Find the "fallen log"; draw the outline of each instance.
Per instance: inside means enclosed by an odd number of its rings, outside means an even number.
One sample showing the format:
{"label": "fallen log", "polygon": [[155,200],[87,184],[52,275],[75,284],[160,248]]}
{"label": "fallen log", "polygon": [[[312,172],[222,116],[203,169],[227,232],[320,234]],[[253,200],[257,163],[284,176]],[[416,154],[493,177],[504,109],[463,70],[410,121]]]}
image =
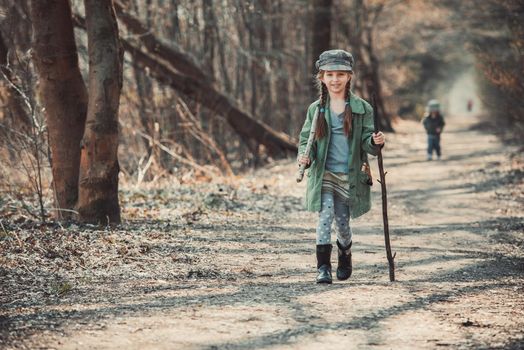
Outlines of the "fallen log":
{"label": "fallen log", "polygon": [[[257,145],[260,144],[264,146],[268,155],[275,157],[285,157],[290,152],[296,155],[297,149],[297,142],[284,133],[275,131],[263,122],[257,120],[247,112],[239,107],[225,94],[219,91],[206,79],[200,79],[182,73],[178,71],[176,62],[169,62],[159,57],[155,53],[142,50],[128,40],[121,38],[123,47],[133,58],[139,67],[148,69],[149,75],[159,82],[169,86],[188,97],[197,101],[210,110],[222,115],[255,155],[257,151]],[[74,15],[75,25],[81,28],[85,28],[83,17]]]}
{"label": "fallen log", "polygon": [[181,49],[171,43],[169,44],[164,42],[158,38],[136,17],[127,12],[127,7],[123,1],[115,0],[114,5],[118,18],[130,32],[136,35],[136,39],[149,51],[173,66],[177,70],[185,75],[200,79],[206,79],[208,82],[213,80],[198,64],[195,59]]}
{"label": "fallen log", "polygon": [[153,56],[144,52],[123,40],[123,45],[126,51],[132,55],[138,65],[149,70],[149,75],[153,77],[158,81],[171,87],[189,97],[205,96],[205,98],[197,100],[205,107],[223,116],[234,130],[248,144],[254,141],[265,146],[269,154],[275,156],[285,156],[286,151],[297,153],[297,148],[296,143],[283,133],[276,132],[265,124],[255,119],[235,105],[227,96],[216,90],[211,86],[205,82],[200,81],[193,78],[179,73]]}

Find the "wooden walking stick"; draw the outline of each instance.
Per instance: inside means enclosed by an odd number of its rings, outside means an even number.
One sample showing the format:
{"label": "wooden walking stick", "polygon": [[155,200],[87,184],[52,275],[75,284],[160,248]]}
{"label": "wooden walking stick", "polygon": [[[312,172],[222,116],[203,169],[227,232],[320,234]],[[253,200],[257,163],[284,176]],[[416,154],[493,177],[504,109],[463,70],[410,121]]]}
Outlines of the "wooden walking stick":
{"label": "wooden walking stick", "polygon": [[[306,146],[305,151],[301,156],[305,156],[309,157],[312,146],[314,140],[317,122],[319,113],[319,109],[317,108],[314,115],[312,119],[311,125],[310,132]],[[297,183],[302,181],[306,167],[306,164],[300,164],[299,169],[297,173],[296,179]]]}
{"label": "wooden walking stick", "polygon": [[[380,180],[376,180],[381,184],[382,201],[383,221],[385,243],[387,258],[389,266],[389,277],[391,282],[395,281],[395,273],[394,260],[396,253],[392,255],[389,234],[389,228],[387,212],[387,196],[385,176],[387,172],[384,172],[383,163],[382,151],[382,147],[379,147],[378,152],[378,164],[379,168]],[[374,114],[374,132],[379,133],[378,111],[376,107],[375,95],[373,92],[372,98],[372,102]]]}

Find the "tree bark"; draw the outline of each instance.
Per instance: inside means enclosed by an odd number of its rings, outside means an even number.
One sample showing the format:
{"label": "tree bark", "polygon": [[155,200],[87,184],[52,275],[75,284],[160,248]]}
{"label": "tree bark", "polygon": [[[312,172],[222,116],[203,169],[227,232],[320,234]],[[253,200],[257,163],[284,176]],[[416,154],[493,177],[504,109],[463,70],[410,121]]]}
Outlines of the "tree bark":
{"label": "tree bark", "polygon": [[380,117],[380,131],[393,131],[393,128],[391,124],[391,116],[387,113],[383,99],[382,88],[379,72],[379,62],[374,51],[371,29],[368,29],[367,36],[367,44],[364,46],[368,54],[370,61],[368,84],[368,96],[373,96],[374,93],[376,97],[376,108],[375,113],[379,113]]}
{"label": "tree bark", "polygon": [[262,121],[268,124],[274,120],[267,110],[274,110],[270,80],[270,74],[265,69],[269,48],[268,37],[270,37],[270,27],[267,18],[271,16],[270,3],[268,0],[257,0],[255,3],[255,12],[253,24],[254,44],[254,63],[255,77],[258,82],[259,88],[259,98],[254,102],[258,105],[253,114],[260,115]]}
{"label": "tree bark", "polygon": [[214,70],[215,43],[222,44],[218,41],[216,29],[216,21],[213,10],[213,5],[212,0],[202,0],[202,5],[204,21],[204,29],[203,33],[204,37],[203,42],[204,56],[204,60],[206,67],[209,71],[211,76],[215,77]]}
{"label": "tree bark", "polygon": [[[313,24],[312,29],[312,53],[312,75],[316,74],[317,70],[315,66],[315,63],[319,56],[322,52],[330,49],[331,33],[331,16],[332,0],[312,0],[313,5],[312,20]],[[312,84],[311,92],[312,96],[317,97],[318,92],[315,86]]]}
{"label": "tree bark", "polygon": [[[12,81],[12,76],[11,71],[7,69],[8,61],[8,48],[1,32],[0,33],[0,124],[23,132],[31,127],[31,122],[23,106],[21,98],[13,88],[9,82],[5,81],[5,79]],[[4,128],[0,128],[0,136],[4,136],[2,140],[0,140],[0,145],[6,138],[6,131]]]}
{"label": "tree bark", "polygon": [[[139,119],[142,127],[146,134],[152,136],[152,142],[145,138],[142,138],[148,157],[155,151],[153,162],[157,164],[161,164],[160,158],[161,156],[158,151],[155,141],[158,141],[157,132],[155,132],[155,125],[158,121],[158,116],[155,99],[153,98],[154,90],[153,82],[147,75],[147,71],[143,70],[133,61],[132,64],[135,81],[138,100],[138,107]],[[146,6],[146,22],[149,29],[153,24],[152,19],[151,2],[149,0]],[[134,0],[132,6],[134,13],[140,13],[139,0]]]}
{"label": "tree bark", "polygon": [[[80,144],[84,130],[87,106],[87,92],[79,69],[77,51],[74,36],[70,5],[68,0],[32,0],[30,10],[33,28],[33,59],[39,80],[39,93],[47,122],[52,161],[53,185],[56,203],[56,208],[72,210],[77,202],[80,155]],[[57,210],[58,218],[70,218],[73,212]]]}
{"label": "tree bark", "polygon": [[362,48],[365,52],[368,59],[368,71],[366,77],[367,77],[366,81],[369,99],[374,93],[376,97],[376,109],[375,113],[379,113],[380,117],[380,127],[382,131],[393,131],[391,123],[391,116],[387,113],[382,95],[382,86],[379,73],[380,69],[378,59],[375,53],[373,39],[373,30],[376,20],[383,8],[384,4],[379,4],[374,8],[373,18],[370,18],[370,9],[363,5],[364,17],[366,24],[364,34],[366,39]]}
{"label": "tree bark", "polygon": [[18,50],[18,52],[27,52],[31,47],[31,28],[32,26],[30,14],[30,0],[0,0],[0,8],[3,13],[2,18],[0,22],[0,26],[3,31],[5,39],[9,48]]}
{"label": "tree bark", "polygon": [[122,84],[122,53],[119,43],[117,22],[111,0],[85,0],[86,24],[88,39],[89,73],[89,81],[88,85],[89,97],[85,135],[82,141],[82,149],[80,171],[78,212],[80,220],[85,222],[100,223],[120,223],[120,209],[118,199],[118,177],[119,167],[117,155],[118,141],[118,115],[119,101]]}
{"label": "tree bark", "polygon": [[373,28],[377,17],[383,8],[383,4],[376,5],[374,9],[373,18],[370,15],[371,9],[365,5],[364,0],[354,0],[354,13],[353,30],[349,29],[348,35],[351,43],[355,51],[354,53],[359,60],[356,64],[360,78],[356,84],[357,90],[361,92],[362,96],[370,101],[374,93],[376,100],[376,111],[380,116],[380,131],[393,131],[390,114],[386,110],[383,97],[379,70],[380,72],[379,62],[374,50],[373,37]]}
{"label": "tree bark", "polygon": [[292,120],[292,115],[289,102],[289,81],[290,73],[284,66],[285,61],[282,57],[285,49],[285,43],[283,29],[284,24],[283,20],[282,1],[278,0],[273,2],[271,14],[271,34],[272,50],[277,57],[274,62],[276,74],[276,98],[274,111],[273,114],[276,114],[276,118],[278,122],[279,130],[286,132],[287,134],[291,134]]}
{"label": "tree bark", "polygon": [[[265,0],[257,0],[252,6],[240,6],[239,9],[243,19],[244,25],[247,30],[249,47],[250,61],[250,88],[251,92],[250,99],[250,111],[253,116],[257,115],[262,105],[267,110],[273,109],[270,103],[265,100],[269,91],[269,84],[263,68],[263,54],[266,50],[266,30],[263,16],[266,11],[267,3]],[[259,149],[260,145],[258,143],[251,146],[254,157],[251,164],[256,167],[260,164],[260,160]],[[267,112],[261,118],[262,122],[267,123]]]}
{"label": "tree bark", "polygon": [[213,29],[215,33],[216,39],[219,44],[217,48],[219,61],[219,70],[221,74],[220,77],[226,93],[230,94],[232,91],[232,87],[231,80],[228,74],[228,65],[229,61],[226,57],[225,51],[226,47],[221,34],[217,23],[217,19],[213,9],[211,7],[211,14],[213,18],[212,25],[213,23]]}

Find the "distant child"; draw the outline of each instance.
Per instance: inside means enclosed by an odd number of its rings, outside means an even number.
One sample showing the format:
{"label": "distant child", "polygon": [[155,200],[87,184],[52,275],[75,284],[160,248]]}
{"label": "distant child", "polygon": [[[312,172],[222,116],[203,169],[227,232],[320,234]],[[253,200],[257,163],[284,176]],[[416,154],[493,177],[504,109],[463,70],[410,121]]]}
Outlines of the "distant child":
{"label": "distant child", "polygon": [[473,103],[472,99],[468,99],[467,104],[467,111],[470,112],[471,112],[473,107]]}
{"label": "distant child", "polygon": [[423,119],[423,124],[428,136],[427,159],[428,161],[432,160],[433,149],[435,150],[437,155],[437,159],[441,159],[440,135],[442,132],[444,125],[445,125],[444,118],[440,112],[440,105],[438,100],[433,99],[428,102],[426,110],[426,114]]}
{"label": "distant child", "polygon": [[[352,244],[352,231],[349,223],[350,217],[355,218],[370,210],[370,179],[367,153],[375,155],[385,142],[385,135],[381,132],[374,134],[373,117],[373,109],[368,103],[350,91],[354,60],[351,54],[343,50],[330,50],[322,53],[316,63],[318,71],[317,82],[320,92],[320,98],[309,106],[305,122],[300,133],[298,156],[299,164],[306,164],[309,168],[307,190],[305,199],[307,210],[320,213],[316,231],[317,283],[332,283],[331,264],[331,227],[334,219],[337,236],[338,258],[337,279],[347,280],[352,274],[351,248]],[[304,155],[314,115],[318,115],[318,119],[313,146],[309,155]]]}

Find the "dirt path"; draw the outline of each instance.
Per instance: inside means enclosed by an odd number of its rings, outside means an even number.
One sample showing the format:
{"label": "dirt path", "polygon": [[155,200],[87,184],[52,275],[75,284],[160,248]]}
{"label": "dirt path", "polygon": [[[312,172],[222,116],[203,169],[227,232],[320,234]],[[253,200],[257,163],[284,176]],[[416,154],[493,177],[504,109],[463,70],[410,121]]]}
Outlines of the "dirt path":
{"label": "dirt path", "polygon": [[[299,210],[304,186],[294,184],[294,164],[287,162],[265,169],[205,196],[201,201],[221,212],[217,214],[198,208],[186,208],[185,214],[158,221],[135,223],[143,233],[135,255],[125,252],[123,261],[104,265],[100,262],[68,275],[73,288],[57,295],[46,295],[45,301],[22,302],[28,292],[9,302],[3,313],[4,325],[11,330],[4,345],[8,348],[104,349],[108,348],[131,349],[425,349],[443,348],[462,349],[524,348],[524,287],[522,173],[509,159],[509,151],[493,136],[469,129],[475,119],[450,117],[443,140],[444,156],[442,161],[425,162],[425,137],[417,123],[403,122],[397,126],[398,134],[389,136],[385,162],[388,173],[392,245],[397,254],[397,282],[389,283],[383,245],[379,186],[374,186],[374,207],[372,212],[353,222],[354,238],[354,274],[350,280],[327,285],[315,285],[314,234],[316,215]],[[96,245],[104,239],[115,245],[130,241],[129,230],[103,234],[89,233],[93,257],[104,250]],[[127,197],[129,203],[137,200],[135,192]],[[130,203],[126,214],[133,213]]]}

